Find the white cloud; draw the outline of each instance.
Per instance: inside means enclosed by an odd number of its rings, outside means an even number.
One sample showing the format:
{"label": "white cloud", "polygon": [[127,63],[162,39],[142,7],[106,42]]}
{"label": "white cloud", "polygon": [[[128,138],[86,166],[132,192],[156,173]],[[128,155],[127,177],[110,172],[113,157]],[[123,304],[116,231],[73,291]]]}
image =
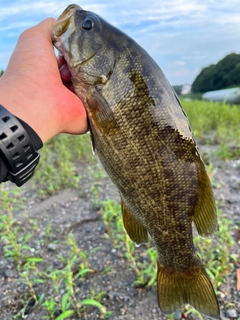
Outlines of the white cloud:
{"label": "white cloud", "polygon": [[0,27],[0,32],[14,29],[23,28],[27,28],[32,26],[35,22],[31,21],[16,21],[9,25],[1,26]]}
{"label": "white cloud", "polygon": [[[181,83],[181,79],[185,82],[191,82],[202,67],[216,62],[230,52],[238,50],[240,41],[240,23],[239,0],[154,0],[150,2],[145,0],[114,0],[93,0],[90,4],[88,0],[82,0],[80,4],[83,9],[95,12],[111,23],[122,29],[136,40],[150,53],[163,69],[171,83]],[[66,6],[70,4],[69,0],[11,0],[13,1],[0,0],[0,48],[4,55],[0,54],[0,66],[5,67],[19,35],[23,30],[37,23],[48,16],[58,17]]]}
{"label": "white cloud", "polygon": [[184,66],[186,64],[185,61],[176,61],[175,60],[174,65],[179,66]]}
{"label": "white cloud", "polygon": [[67,3],[66,1],[49,1],[45,0],[37,1],[24,0],[20,1],[11,1],[10,5],[9,2],[5,7],[3,6],[0,7],[0,18],[12,17],[13,15],[29,13],[32,13],[37,11],[42,13],[43,14],[52,14],[60,7],[64,7],[68,4]]}

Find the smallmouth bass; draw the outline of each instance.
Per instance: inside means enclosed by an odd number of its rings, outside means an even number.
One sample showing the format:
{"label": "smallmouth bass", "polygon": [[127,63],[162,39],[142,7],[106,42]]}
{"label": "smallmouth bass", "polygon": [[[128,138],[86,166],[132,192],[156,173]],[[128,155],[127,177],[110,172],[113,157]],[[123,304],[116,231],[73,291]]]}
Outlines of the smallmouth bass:
{"label": "smallmouth bass", "polygon": [[150,237],[158,253],[158,268],[157,281],[159,306],[164,313],[168,314],[173,312],[184,304],[188,303],[207,316],[219,319],[219,305],[212,285],[194,247],[192,232],[192,222],[194,222],[199,234],[203,236],[209,236],[216,230],[217,224],[215,205],[211,185],[199,153],[185,113],[178,98],[160,68],[144,49],[139,46],[135,41],[94,13],[86,11],[74,4],[67,7],[58,19],[53,28],[53,44],[65,58],[72,76],[72,80],[75,92],[83,102],[87,112],[93,146],[110,178],[117,187],[120,194],[124,226],[130,238],[137,244],[146,243]]}

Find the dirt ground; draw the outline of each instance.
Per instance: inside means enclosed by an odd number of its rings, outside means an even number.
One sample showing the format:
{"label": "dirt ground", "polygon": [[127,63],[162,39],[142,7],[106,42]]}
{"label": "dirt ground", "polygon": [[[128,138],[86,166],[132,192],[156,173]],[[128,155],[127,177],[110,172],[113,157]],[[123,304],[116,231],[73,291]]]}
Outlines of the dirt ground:
{"label": "dirt ground", "polygon": [[[122,251],[114,249],[112,242],[106,235],[106,230],[101,218],[101,208],[94,207],[91,200],[92,195],[90,191],[94,182],[93,178],[87,169],[88,164],[82,162],[78,167],[78,173],[81,177],[81,190],[65,189],[43,200],[39,196],[37,192],[31,190],[31,183],[24,186],[29,219],[36,218],[37,224],[31,246],[36,249],[38,244],[37,240],[41,239],[50,221],[53,226],[49,241],[58,245],[51,248],[47,246],[43,248],[41,252],[45,259],[46,266],[61,268],[57,255],[64,256],[66,248],[64,242],[70,229],[73,233],[80,249],[87,252],[96,247],[100,248],[89,258],[89,267],[96,272],[78,281],[77,286],[77,299],[81,301],[90,295],[93,287],[95,291],[104,291],[105,295],[100,302],[113,314],[107,319],[122,320],[146,320],[169,319],[163,315],[158,307],[156,286],[145,288],[131,286],[136,277]],[[232,221],[232,232],[236,243],[231,251],[240,257],[240,238],[237,232],[240,228],[240,160],[221,161],[216,159],[212,159],[211,152],[207,147],[202,146],[203,157],[208,161],[213,162],[213,186],[216,200],[221,200],[221,211]],[[17,271],[13,263],[3,257],[3,249],[1,244],[0,251],[0,320],[11,320],[21,306],[21,298],[26,290],[26,286],[17,282]],[[235,319],[240,318],[240,293],[236,287],[236,271],[240,266],[240,258],[239,258],[234,270],[227,280],[219,289],[218,295],[223,319]],[[119,200],[117,191],[108,178],[104,177],[99,182],[101,187],[100,200],[109,199]],[[26,312],[25,319],[38,320],[43,319],[46,313],[33,306]],[[102,317],[97,308],[89,307],[80,319],[98,319]],[[35,289],[37,295],[48,294],[49,288],[39,284]],[[192,319],[197,319],[196,315],[189,315],[176,313],[173,319],[178,320],[183,318]],[[19,218],[19,227],[27,233],[28,229],[28,221]],[[145,249],[141,247],[137,249],[139,254]],[[108,272],[104,272],[108,266]],[[68,319],[78,319],[72,317]]]}

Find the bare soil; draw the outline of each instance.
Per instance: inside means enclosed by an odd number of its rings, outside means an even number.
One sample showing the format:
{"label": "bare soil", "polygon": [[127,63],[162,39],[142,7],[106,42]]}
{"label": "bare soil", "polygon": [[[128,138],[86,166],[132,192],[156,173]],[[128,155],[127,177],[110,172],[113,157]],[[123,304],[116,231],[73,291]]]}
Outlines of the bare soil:
{"label": "bare soil", "polygon": [[[27,219],[35,219],[37,224],[31,243],[32,250],[39,250],[46,261],[40,268],[52,267],[61,270],[61,264],[57,256],[65,256],[67,248],[65,244],[69,230],[73,233],[80,249],[87,252],[97,247],[97,251],[88,258],[89,267],[95,271],[77,281],[76,290],[76,296],[79,301],[89,297],[92,289],[105,292],[101,302],[113,314],[107,319],[122,320],[146,320],[169,319],[158,309],[156,286],[146,287],[137,287],[132,285],[136,277],[127,260],[123,251],[114,249],[111,239],[107,235],[107,230],[101,218],[101,207],[93,206],[91,189],[95,181],[87,168],[88,164],[83,162],[78,165],[78,173],[81,177],[81,190],[65,189],[43,200],[36,190],[32,190],[30,182],[24,188],[27,205],[27,217],[16,216],[21,231],[27,233],[30,229]],[[212,158],[211,150],[202,146],[203,157],[207,160],[213,162],[213,186],[216,199],[220,201],[222,213],[232,222],[232,233],[236,242],[231,251],[240,257],[240,160],[222,161]],[[0,247],[0,320],[11,320],[21,308],[24,303],[24,296],[29,290],[26,285],[18,281],[18,274],[15,263],[4,257],[3,242]],[[222,319],[229,318],[240,318],[240,293],[237,289],[236,271],[240,266],[239,258],[233,273],[226,278],[226,282],[219,288],[218,296],[222,314]],[[98,181],[101,187],[100,200],[111,199],[118,201],[117,191],[108,178],[104,177]],[[24,319],[39,320],[46,316],[46,311],[30,303],[24,315]],[[93,320],[103,318],[98,308],[88,307],[80,319],[89,319]],[[53,227],[49,239],[49,243],[57,243],[52,248],[46,245],[39,249],[38,244],[44,237],[50,221]],[[46,297],[52,293],[53,289],[47,285],[36,284],[34,289],[39,297],[43,292]],[[173,319],[198,319],[196,315],[176,313]],[[142,246],[136,250],[140,254],[144,250]],[[79,319],[75,316],[68,319]],[[231,309],[230,314],[226,309]]]}

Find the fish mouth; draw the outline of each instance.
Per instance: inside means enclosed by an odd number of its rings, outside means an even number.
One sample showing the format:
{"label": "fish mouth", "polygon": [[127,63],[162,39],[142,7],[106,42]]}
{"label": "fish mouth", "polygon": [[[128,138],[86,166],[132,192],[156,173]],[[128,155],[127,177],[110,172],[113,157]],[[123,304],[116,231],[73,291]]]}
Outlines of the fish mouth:
{"label": "fish mouth", "polygon": [[76,11],[79,10],[83,10],[81,7],[75,4],[72,4],[68,6],[58,18],[56,22],[53,27],[52,36],[52,41],[54,45],[60,37],[66,32],[69,27],[70,24],[73,19],[73,15],[74,16]]}

